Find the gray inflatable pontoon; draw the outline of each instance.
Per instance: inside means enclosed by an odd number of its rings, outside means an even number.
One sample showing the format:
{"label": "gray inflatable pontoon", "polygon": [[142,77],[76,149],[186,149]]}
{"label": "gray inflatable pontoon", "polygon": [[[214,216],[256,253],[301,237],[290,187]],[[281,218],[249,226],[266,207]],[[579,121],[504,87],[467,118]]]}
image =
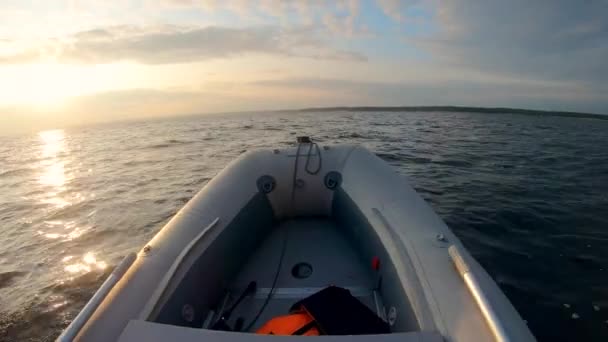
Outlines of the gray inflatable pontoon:
{"label": "gray inflatable pontoon", "polygon": [[[502,341],[524,342],[535,340],[525,323],[495,283],[430,207],[393,168],[364,148],[353,146],[320,147],[306,139],[300,139],[297,147],[278,150],[259,150],[243,154],[212,180],[137,254],[129,255],[114,271],[57,341],[204,341],[233,342],[312,338],[329,341],[373,341],[377,342]],[[274,316],[286,314],[293,303],[328,286],[344,287],[390,326],[390,334],[348,336],[270,336],[251,333]],[[232,327],[241,326],[240,332],[210,330],[240,296],[240,300],[225,322]],[[258,286],[246,291],[253,280]]]}

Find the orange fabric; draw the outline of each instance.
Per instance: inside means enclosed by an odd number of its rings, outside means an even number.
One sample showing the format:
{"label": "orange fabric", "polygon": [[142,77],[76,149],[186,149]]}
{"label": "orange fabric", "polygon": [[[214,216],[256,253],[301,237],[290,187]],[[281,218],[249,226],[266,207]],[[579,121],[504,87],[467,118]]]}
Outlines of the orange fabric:
{"label": "orange fabric", "polygon": [[[305,312],[300,312],[276,317],[267,322],[255,332],[258,334],[277,335],[292,335],[297,331],[313,321],[313,318]],[[316,336],[320,335],[318,329],[313,326],[301,335],[306,336]]]}

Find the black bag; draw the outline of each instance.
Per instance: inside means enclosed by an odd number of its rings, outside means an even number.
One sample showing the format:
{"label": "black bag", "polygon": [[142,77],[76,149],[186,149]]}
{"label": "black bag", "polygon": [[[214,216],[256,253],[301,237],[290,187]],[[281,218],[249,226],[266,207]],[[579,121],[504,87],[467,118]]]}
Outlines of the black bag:
{"label": "black bag", "polygon": [[390,333],[389,325],[380,318],[371,310],[357,299],[346,289],[334,286],[330,286],[298,302],[292,306],[291,311],[296,311],[305,310],[313,317],[320,332],[324,335],[352,335],[383,334]]}

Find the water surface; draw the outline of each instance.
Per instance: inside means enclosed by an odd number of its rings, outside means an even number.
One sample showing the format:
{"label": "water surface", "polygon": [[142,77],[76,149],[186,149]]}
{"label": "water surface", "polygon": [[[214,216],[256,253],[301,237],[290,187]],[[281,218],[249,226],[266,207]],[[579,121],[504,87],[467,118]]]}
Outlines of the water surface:
{"label": "water surface", "polygon": [[313,112],[207,116],[116,124],[46,132],[20,137],[0,137],[0,326],[0,341],[52,341],[77,313],[111,270],[127,253],[138,250],[210,179],[239,154],[257,147],[282,147],[294,144],[296,135],[309,135],[322,144],[353,143],[366,146],[399,170],[435,209],[502,288],[540,341],[608,341],[608,120],[508,114],[449,113]]}

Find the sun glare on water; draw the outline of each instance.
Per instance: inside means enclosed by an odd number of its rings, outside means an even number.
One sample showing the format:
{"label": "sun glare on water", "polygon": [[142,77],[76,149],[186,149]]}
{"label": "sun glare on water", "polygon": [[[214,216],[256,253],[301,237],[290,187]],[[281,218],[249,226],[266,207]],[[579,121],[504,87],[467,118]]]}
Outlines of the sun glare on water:
{"label": "sun glare on water", "polygon": [[[88,251],[81,259],[69,264],[64,267],[64,270],[69,273],[87,273],[92,271],[96,269],[99,270],[104,270],[107,266],[106,262],[97,259],[94,253]],[[72,258],[64,258],[64,262],[70,262]]]}
{"label": "sun glare on water", "polygon": [[54,188],[58,191],[62,190],[66,182],[67,178],[65,168],[65,160],[59,156],[61,153],[66,151],[65,140],[65,136],[63,130],[55,130],[38,133],[41,141],[42,172],[39,178],[40,184],[50,186]]}

